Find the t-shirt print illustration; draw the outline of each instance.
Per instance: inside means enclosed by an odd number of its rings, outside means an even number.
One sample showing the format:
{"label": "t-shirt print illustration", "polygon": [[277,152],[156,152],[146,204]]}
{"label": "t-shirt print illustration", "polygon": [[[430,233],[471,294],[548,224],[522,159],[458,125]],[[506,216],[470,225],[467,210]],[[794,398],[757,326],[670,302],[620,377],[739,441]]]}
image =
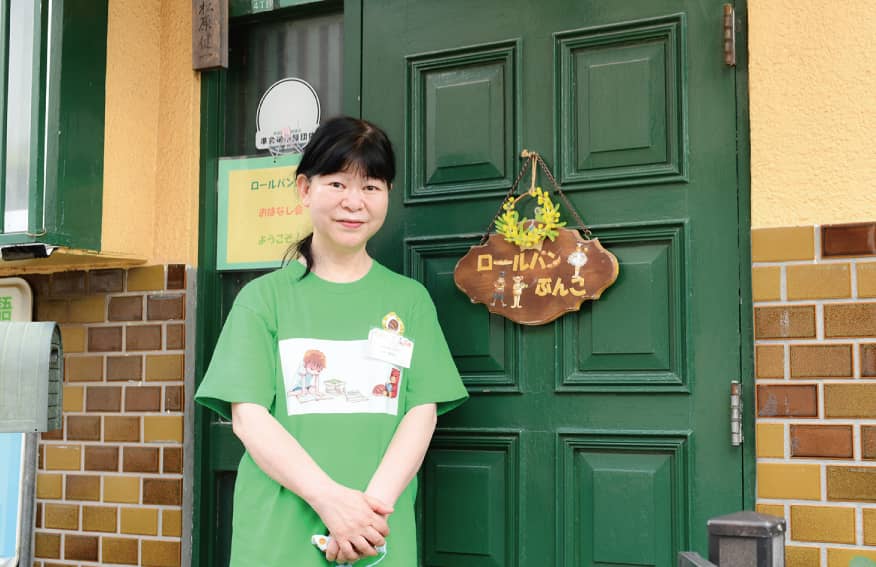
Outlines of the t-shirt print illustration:
{"label": "t-shirt print illustration", "polygon": [[389,363],[368,357],[368,340],[341,341],[297,338],[281,340],[278,344],[284,383],[287,411],[288,415],[345,413],[384,413],[392,415],[398,415],[398,399],[402,378],[402,371]]}

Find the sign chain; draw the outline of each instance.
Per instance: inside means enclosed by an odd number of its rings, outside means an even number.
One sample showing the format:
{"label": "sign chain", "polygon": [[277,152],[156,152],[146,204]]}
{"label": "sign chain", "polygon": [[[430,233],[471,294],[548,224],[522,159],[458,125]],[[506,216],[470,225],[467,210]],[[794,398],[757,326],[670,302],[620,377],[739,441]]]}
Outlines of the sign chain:
{"label": "sign chain", "polygon": [[584,238],[587,240],[592,240],[592,234],[590,230],[579,215],[576,209],[569,200],[552,174],[539,154],[535,154],[541,168],[577,222],[583,233]]}
{"label": "sign chain", "polygon": [[482,245],[486,242],[490,234],[494,227],[496,219],[501,215],[505,202],[514,195],[521,179],[526,171],[529,161],[525,161],[520,170],[517,177],[510,188],[504,199],[500,203],[499,208],[487,228],[479,244]]}
{"label": "sign chain", "polygon": [[536,172],[535,163],[537,162],[542,170],[557,192],[581,229],[586,240],[590,240],[593,238],[592,233],[578,213],[576,209],[569,200],[548,168],[539,153],[527,151],[525,148],[520,155],[525,160],[516,178],[491,221],[486,230],[479,244],[482,245],[486,242],[495,225],[496,219],[502,214],[503,206],[511,197],[515,195],[520,182],[528,167],[532,167],[533,184],[534,186]]}

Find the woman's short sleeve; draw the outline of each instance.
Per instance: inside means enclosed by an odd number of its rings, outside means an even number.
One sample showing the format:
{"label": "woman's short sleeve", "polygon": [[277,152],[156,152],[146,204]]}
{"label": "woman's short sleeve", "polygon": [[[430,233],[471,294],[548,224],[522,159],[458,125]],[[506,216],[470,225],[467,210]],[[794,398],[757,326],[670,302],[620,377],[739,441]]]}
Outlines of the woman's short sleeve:
{"label": "woman's short sleeve", "polygon": [[271,411],[275,398],[276,346],[275,330],[271,329],[263,316],[238,300],[232,308],[222,330],[207,371],[195,395],[195,400],[230,420],[230,404],[241,402],[257,403]]}
{"label": "woman's short sleeve", "polygon": [[468,395],[454,362],[445,338],[437,318],[437,314],[431,299],[426,293],[426,299],[419,304],[416,319],[416,330],[412,329],[411,338],[414,342],[414,349],[411,366],[405,373],[407,379],[405,412],[418,405],[436,403],[439,416],[455,408],[467,399]]}

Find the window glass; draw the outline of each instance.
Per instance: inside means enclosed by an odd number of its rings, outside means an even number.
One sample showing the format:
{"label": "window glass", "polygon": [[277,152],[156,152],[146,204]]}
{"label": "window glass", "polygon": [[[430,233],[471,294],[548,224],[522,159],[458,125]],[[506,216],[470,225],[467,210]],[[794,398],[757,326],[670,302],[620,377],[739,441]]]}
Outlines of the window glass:
{"label": "window glass", "polygon": [[33,85],[35,47],[33,31],[38,7],[32,0],[11,0],[9,7],[9,30],[6,132],[6,166],[4,232],[20,232],[28,230],[28,209],[30,188],[31,148],[33,137],[39,133],[32,131],[32,108],[39,102],[34,100]]}
{"label": "window glass", "polygon": [[342,113],[343,40],[343,14],[337,13],[306,18],[262,22],[232,27],[229,36],[229,65],[227,91],[225,155],[253,155],[266,152],[257,150],[255,144],[257,108],[261,97],[272,84],[284,78],[299,78],[310,84],[317,93],[321,108],[321,120]]}

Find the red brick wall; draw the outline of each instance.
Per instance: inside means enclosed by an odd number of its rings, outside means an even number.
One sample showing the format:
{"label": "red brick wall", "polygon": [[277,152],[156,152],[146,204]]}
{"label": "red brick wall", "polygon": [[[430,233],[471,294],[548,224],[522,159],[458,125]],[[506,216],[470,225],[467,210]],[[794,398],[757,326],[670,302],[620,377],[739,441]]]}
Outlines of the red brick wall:
{"label": "red brick wall", "polygon": [[71,272],[26,277],[34,290],[36,319],[60,322],[65,354],[64,429],[42,435],[39,457],[34,566],[43,567],[66,565],[113,564],[165,567],[180,565],[182,520],[183,426],[185,358],[185,265],[172,265],[137,268]]}
{"label": "red brick wall", "polygon": [[876,355],[876,223],[754,230],[752,236],[757,408],[758,510],[787,518],[788,523],[787,560],[789,567],[846,567],[852,556],[876,557]]}

